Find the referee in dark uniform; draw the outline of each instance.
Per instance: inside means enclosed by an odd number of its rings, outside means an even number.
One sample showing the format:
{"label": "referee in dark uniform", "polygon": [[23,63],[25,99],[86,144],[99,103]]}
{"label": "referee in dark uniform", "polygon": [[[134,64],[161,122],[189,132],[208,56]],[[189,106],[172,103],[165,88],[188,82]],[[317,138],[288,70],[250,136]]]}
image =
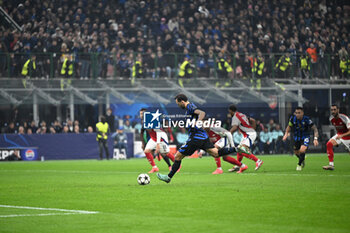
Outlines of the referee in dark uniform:
{"label": "referee in dark uniform", "polygon": [[283,141],[286,141],[288,135],[293,127],[294,154],[299,158],[299,161],[296,170],[300,172],[305,165],[305,153],[309,146],[310,140],[310,134],[311,128],[314,132],[314,138],[313,142],[316,147],[318,144],[318,132],[317,128],[309,117],[304,115],[304,111],[302,107],[297,107],[295,110],[294,115],[290,117],[288,125],[286,129],[283,137]]}

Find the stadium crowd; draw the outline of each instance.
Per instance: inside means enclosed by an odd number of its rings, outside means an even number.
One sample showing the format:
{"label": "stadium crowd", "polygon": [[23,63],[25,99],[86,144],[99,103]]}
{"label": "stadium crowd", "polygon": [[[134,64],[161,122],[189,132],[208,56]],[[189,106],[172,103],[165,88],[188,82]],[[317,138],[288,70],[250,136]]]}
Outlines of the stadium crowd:
{"label": "stadium crowd", "polygon": [[313,77],[324,78],[349,76],[350,69],[349,14],[350,7],[346,5],[348,1],[304,0],[246,0],[235,0],[151,1],[121,0],[117,1],[57,0],[1,0],[1,7],[23,28],[22,32],[9,29],[0,30],[0,77],[19,77],[23,76],[40,77],[75,77],[79,78],[119,76],[126,77],[168,77],[192,75],[212,77],[218,73],[218,77],[247,77],[252,76],[264,77],[273,75],[277,77]]}

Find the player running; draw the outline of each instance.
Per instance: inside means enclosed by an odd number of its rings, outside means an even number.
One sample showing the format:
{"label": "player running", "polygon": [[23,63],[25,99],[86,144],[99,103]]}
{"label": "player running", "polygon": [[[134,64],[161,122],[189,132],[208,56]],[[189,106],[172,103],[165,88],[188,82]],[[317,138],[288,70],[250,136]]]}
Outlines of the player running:
{"label": "player running", "polygon": [[338,146],[339,144],[343,144],[347,149],[350,153],[350,119],[346,115],[339,113],[339,108],[336,104],[332,104],[331,109],[330,123],[336,128],[337,134],[332,137],[326,144],[327,148],[327,152],[329,161],[329,165],[325,166],[323,166],[323,169],[328,170],[334,170],[334,157],[333,146]]}
{"label": "player running", "polygon": [[297,107],[295,110],[294,115],[290,117],[289,122],[282,140],[285,142],[293,126],[294,130],[294,136],[293,134],[294,143],[294,151],[295,155],[299,158],[299,161],[296,170],[300,172],[305,165],[305,153],[309,146],[310,138],[310,129],[314,130],[314,140],[313,142],[316,147],[318,144],[318,132],[317,128],[312,121],[308,116],[304,116],[304,111],[302,107]]}
{"label": "player running", "polygon": [[[230,132],[232,134],[238,130],[242,133],[243,137],[240,143],[236,149],[243,151],[237,153],[237,160],[241,163],[243,156],[253,160],[256,164],[255,170],[259,169],[264,162],[251,153],[250,149],[252,146],[257,136],[255,129],[254,131],[255,125],[255,120],[251,118],[249,119],[245,114],[238,112],[235,105],[229,105],[229,113],[232,117],[232,120]],[[241,173],[241,169],[236,166],[228,170],[231,172],[238,171],[237,173]]]}
{"label": "player running", "polygon": [[[221,148],[230,147],[235,147],[233,140],[232,134],[227,130],[221,127],[213,127],[211,128],[207,128],[206,130],[210,139],[211,142],[215,144],[214,145],[219,151]],[[223,155],[223,160],[227,162],[235,165],[239,168],[241,166],[244,170],[248,168],[245,164],[243,164],[239,166],[240,162],[238,162],[235,158],[225,155],[224,157]],[[222,174],[223,170],[221,166],[221,161],[220,157],[218,158],[214,158],[217,166],[217,169],[211,174]]]}
{"label": "player running", "polygon": [[[158,172],[159,168],[155,164],[152,152],[155,151],[154,153],[157,155],[160,153],[169,166],[169,170],[171,168],[170,163],[170,162],[166,160],[168,156],[174,163],[174,156],[170,151],[168,141],[168,137],[166,133],[161,129],[149,129],[145,130],[148,132],[150,138],[145,146],[145,144],[143,138],[143,136],[145,129],[142,126],[141,132],[142,148],[144,151],[145,155],[152,167],[152,169],[147,173],[151,173]],[[143,117],[145,110],[147,109],[143,108],[140,111],[140,116],[143,122]]]}
{"label": "player running", "polygon": [[[188,128],[189,138],[185,144],[179,149],[175,155],[175,161],[172,166],[172,168],[168,175],[157,173],[157,177],[161,180],[165,182],[169,183],[176,172],[179,168],[181,164],[182,159],[186,156],[191,156],[196,150],[201,149],[205,150],[212,156],[216,158],[222,156],[235,152],[235,148],[223,148],[219,150],[210,142],[208,135],[204,129],[195,126]],[[198,122],[203,120],[205,116],[205,112],[197,108],[195,104],[189,102],[187,96],[183,94],[179,94],[174,98],[178,106],[183,109],[186,109],[186,115],[190,116],[190,120],[194,119]],[[241,167],[242,165],[240,162],[239,164]],[[242,169],[243,172],[246,169]]]}

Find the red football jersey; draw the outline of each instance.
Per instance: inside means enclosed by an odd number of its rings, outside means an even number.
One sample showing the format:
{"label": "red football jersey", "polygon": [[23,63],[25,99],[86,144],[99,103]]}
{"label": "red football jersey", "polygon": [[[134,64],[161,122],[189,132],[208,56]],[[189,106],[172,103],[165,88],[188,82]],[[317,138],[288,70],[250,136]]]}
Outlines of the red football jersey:
{"label": "red football jersey", "polygon": [[157,129],[157,131],[154,129],[147,129],[147,131],[149,134],[150,138],[156,142],[157,142],[157,132],[164,132],[163,129]]}
{"label": "red football jersey", "polygon": [[215,143],[214,144],[221,139],[221,136],[220,135],[216,133],[211,130],[210,130],[208,134],[209,137],[211,142]]}
{"label": "red football jersey", "polygon": [[247,135],[247,133],[255,132],[255,131],[252,126],[251,126],[248,118],[245,114],[238,112],[236,112],[232,118],[232,121],[231,126],[238,126],[238,128],[245,138]]}
{"label": "red football jersey", "polygon": [[[337,134],[343,134],[349,131],[350,129],[350,122],[349,118],[345,115],[340,113],[338,118],[334,118],[331,114],[330,119],[330,121],[332,125],[336,128],[337,132]],[[345,140],[350,140],[350,136],[346,136],[346,137],[341,138]]]}

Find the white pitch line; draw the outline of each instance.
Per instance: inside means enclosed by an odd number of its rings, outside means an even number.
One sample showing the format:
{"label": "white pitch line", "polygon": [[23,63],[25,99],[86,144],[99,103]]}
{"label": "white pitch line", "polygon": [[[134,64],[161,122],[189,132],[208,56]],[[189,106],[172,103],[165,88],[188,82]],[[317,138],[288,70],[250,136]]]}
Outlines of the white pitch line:
{"label": "white pitch line", "polygon": [[0,207],[7,208],[25,209],[36,210],[45,210],[54,211],[69,212],[71,214],[95,214],[99,213],[98,211],[94,211],[76,210],[61,209],[55,208],[46,208],[36,207],[20,206],[4,205],[0,205]]}
{"label": "white pitch line", "polygon": [[41,216],[45,216],[62,215],[69,215],[80,214],[78,213],[47,213],[43,214],[21,214],[5,215],[0,215],[0,218],[4,218],[19,217],[28,217]]}

